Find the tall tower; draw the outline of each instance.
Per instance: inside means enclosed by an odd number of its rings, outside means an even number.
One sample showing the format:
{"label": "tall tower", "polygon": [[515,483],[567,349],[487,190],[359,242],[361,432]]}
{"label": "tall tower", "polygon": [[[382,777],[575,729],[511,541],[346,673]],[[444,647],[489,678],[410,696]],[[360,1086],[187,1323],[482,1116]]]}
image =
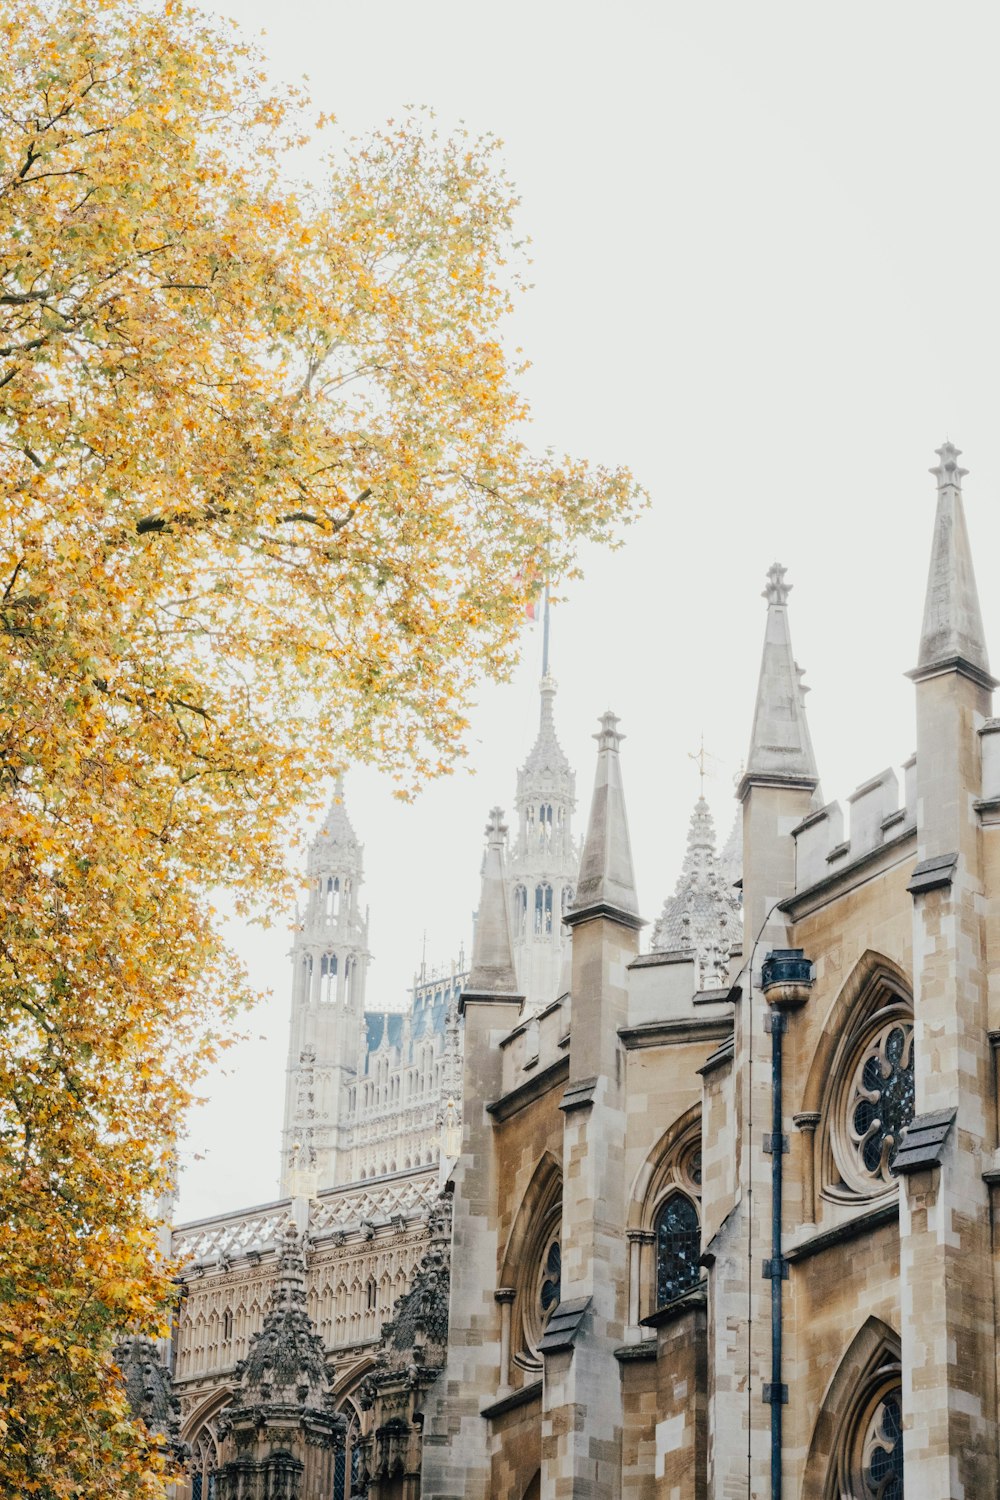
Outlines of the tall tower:
{"label": "tall tower", "polygon": [[348,1088],[355,1078],[364,1020],[364,998],[368,961],[368,913],[361,914],[359,896],[363,878],[363,851],[345,810],[342,781],[338,779],[335,795],[308,853],[309,888],[304,918],[296,934],[292,950],[293,988],[282,1154],[281,1189],[283,1194],[332,1186],[350,1170]]}
{"label": "tall tower", "polygon": [[548,604],[546,600],[544,673],[540,686],[540,723],[535,745],[518,773],[515,806],[519,824],[511,845],[507,876],[514,954],[519,989],[525,994],[527,1010],[538,1009],[557,998],[564,988],[564,965],[569,953],[569,933],[562,920],[574,897],[580,854],[573,840],[571,822],[575,801],[575,775],[556,737],[554,721],[555,681],[548,671]]}

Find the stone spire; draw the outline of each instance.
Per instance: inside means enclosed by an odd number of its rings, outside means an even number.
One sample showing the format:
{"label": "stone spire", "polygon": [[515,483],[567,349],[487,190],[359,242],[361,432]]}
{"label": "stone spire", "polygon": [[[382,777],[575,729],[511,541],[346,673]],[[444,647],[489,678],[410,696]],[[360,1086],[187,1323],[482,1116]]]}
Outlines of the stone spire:
{"label": "stone spire", "polygon": [[598,744],[598,761],[588,827],[584,842],[574,906],[566,917],[570,923],[578,922],[586,915],[606,914],[624,920],[631,926],[642,925],[638,916],[638,905],[621,771],[619,747],[624,736],[617,732],[618,717],[609,711],[602,715],[600,732],[594,736]]}
{"label": "stone spire", "polygon": [[540,716],[539,729],[534,745],[525,762],[522,775],[545,773],[556,775],[572,774],[570,764],[557,738],[554,717],[554,704],[557,688],[556,680],[548,671],[540,681]]}
{"label": "stone spire", "polygon": [[486,830],[487,844],[483,863],[481,893],[474,938],[469,979],[463,994],[463,1000],[469,995],[510,999],[520,996],[513,957],[504,868],[504,854],[507,832],[502,809],[493,807]]}
{"label": "stone spire", "polygon": [[673,895],[667,898],[654,928],[651,946],[654,951],[674,952],[693,951],[698,961],[703,987],[724,983],[732,946],[740,940],[742,928],[741,908],[736,893],[728,886],[720,857],[716,852],[715,828],[707,802],[699,796],[690,820],[686,856]]}
{"label": "stone spire", "polygon": [[775,562],[769,570],[763,596],[769,605],[751,741],[746,767],[738,789],[741,800],[752,783],[817,787],[818,775],[804,705],[805,688],[801,680],[803,674],[793,657],[787,614],[787,604],[791,586],[785,582],[786,568]]}
{"label": "stone spire", "polygon": [[346,856],[350,863],[359,862],[362,848],[346,811],[343,775],[338,773],[334,793],[322,823],[310,846],[309,861],[309,873],[318,873],[332,863],[341,864]]}
{"label": "stone spire", "polygon": [[575,802],[575,775],[557,738],[554,719],[556,681],[547,671],[540,681],[540,717],[537,738],[518,774],[515,802],[516,822],[507,869],[507,885],[512,924],[513,949],[519,992],[525,996],[527,1009],[535,1012],[562,994],[560,982],[569,940],[562,918],[573,899],[579,864],[579,851],[571,829]]}
{"label": "stone spire", "polygon": [[981,613],[962,498],[961,481],[968,471],[958,465],[960,450],[947,441],[936,451],[940,462],[929,471],[937,478],[938,499],[917,668],[909,674],[915,681],[948,670],[957,670],[988,687],[997,686],[990,673]]}

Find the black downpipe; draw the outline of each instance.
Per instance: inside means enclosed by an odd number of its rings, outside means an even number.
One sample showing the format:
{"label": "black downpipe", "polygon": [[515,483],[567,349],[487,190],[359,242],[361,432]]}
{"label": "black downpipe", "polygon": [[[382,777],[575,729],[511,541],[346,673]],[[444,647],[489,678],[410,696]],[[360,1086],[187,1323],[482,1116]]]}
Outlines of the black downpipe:
{"label": "black downpipe", "polygon": [[771,1407],[771,1500],[782,1500],[782,1426],[783,1406],[788,1400],[787,1388],[782,1380],[783,1280],[787,1278],[788,1268],[782,1254],[782,1214],[783,1156],[787,1146],[782,1132],[783,1114],[782,1083],[782,1045],[787,1019],[782,1011],[771,1009],[765,1017],[765,1027],[772,1037],[772,1132],[765,1145],[772,1156],[772,1212],[771,1259],[765,1264],[764,1273],[771,1283],[771,1382],[765,1386],[764,1397]]}

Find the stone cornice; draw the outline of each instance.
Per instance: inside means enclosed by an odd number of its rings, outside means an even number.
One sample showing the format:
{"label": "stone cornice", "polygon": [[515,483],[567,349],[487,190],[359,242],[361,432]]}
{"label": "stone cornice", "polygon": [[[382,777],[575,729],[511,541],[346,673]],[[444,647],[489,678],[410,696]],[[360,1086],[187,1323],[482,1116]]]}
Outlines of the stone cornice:
{"label": "stone cornice", "polygon": [[714,1041],[727,1039],[733,1031],[733,1020],[730,1014],[719,1016],[692,1016],[645,1023],[638,1026],[619,1028],[618,1035],[626,1050],[637,1050],[664,1045],[673,1045],[704,1041]]}
{"label": "stone cornice", "polygon": [[898,1223],[899,1211],[898,1194],[888,1199],[884,1199],[843,1222],[818,1231],[809,1238],[797,1244],[789,1246],[784,1253],[787,1260],[792,1263],[807,1259],[828,1249],[869,1233],[883,1226]]}
{"label": "stone cornice", "polygon": [[569,1074],[569,1056],[563,1056],[510,1091],[497,1100],[486,1105],[486,1110],[496,1122],[505,1121],[562,1083]]}
{"label": "stone cornice", "polygon": [[493,1420],[506,1413],[541,1398],[543,1386],[543,1379],[537,1379],[494,1401],[480,1410],[480,1414],[484,1419]]}

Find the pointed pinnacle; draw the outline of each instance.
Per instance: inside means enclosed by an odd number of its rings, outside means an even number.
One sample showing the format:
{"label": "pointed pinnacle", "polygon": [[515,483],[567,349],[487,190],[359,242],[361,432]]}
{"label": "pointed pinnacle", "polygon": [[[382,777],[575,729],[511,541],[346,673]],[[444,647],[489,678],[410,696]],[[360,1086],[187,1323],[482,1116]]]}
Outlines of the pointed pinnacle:
{"label": "pointed pinnacle", "polygon": [[793,586],[783,581],[788,569],[775,561],[768,571],[766,584],[761,596],[766,599],[769,605],[786,605],[788,601],[788,596]]}
{"label": "pointed pinnacle", "polygon": [[962,452],[948,440],[936,451],[939,461],[938,465],[931,467],[928,471],[937,478],[939,490],[951,484],[960,491],[962,478],[968,474],[968,470],[959,466],[957,461]]}

